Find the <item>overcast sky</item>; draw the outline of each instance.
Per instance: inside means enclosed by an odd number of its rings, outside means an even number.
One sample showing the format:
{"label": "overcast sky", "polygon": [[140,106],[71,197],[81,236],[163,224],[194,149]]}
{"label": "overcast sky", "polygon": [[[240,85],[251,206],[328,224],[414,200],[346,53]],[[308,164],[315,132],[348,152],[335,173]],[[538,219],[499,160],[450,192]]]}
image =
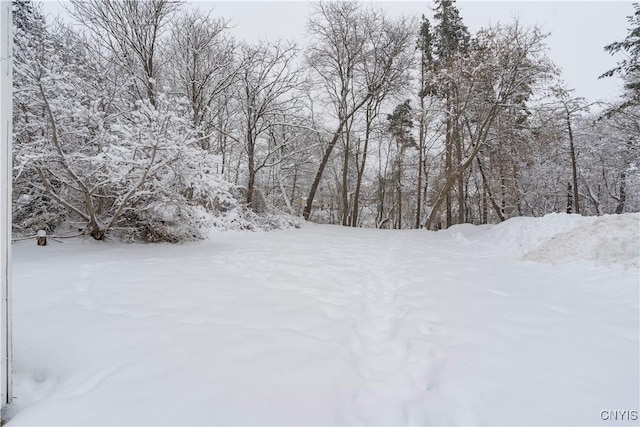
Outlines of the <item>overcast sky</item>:
{"label": "overcast sky", "polygon": [[[539,24],[545,31],[551,33],[548,40],[549,56],[561,69],[567,86],[576,90],[575,94],[591,100],[602,99],[612,99],[619,94],[621,84],[618,79],[597,79],[601,74],[615,65],[617,59],[606,53],[602,48],[611,42],[622,40],[627,34],[628,23],[626,17],[633,13],[632,2],[607,0],[596,1],[495,1],[463,0],[457,2],[463,20],[472,32],[490,23],[509,22],[516,17],[525,25]],[[233,32],[237,37],[251,42],[261,39],[290,39],[303,41],[306,19],[312,9],[312,3],[307,1],[200,1],[191,3],[193,7],[205,10],[214,9],[215,14],[229,18],[234,25]],[[432,2],[428,1],[374,1],[369,3],[388,10],[392,14],[398,15],[419,16],[423,13],[430,18]],[[58,14],[62,9],[57,1],[46,0],[45,13]]]}

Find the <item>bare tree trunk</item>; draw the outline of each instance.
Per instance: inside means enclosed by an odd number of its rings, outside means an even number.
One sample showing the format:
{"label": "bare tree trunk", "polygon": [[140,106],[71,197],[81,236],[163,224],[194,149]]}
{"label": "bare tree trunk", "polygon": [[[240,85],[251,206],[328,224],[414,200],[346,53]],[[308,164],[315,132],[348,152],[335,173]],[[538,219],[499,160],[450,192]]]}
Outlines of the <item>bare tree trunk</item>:
{"label": "bare tree trunk", "polygon": [[276,174],[276,176],[281,193],[286,206],[290,214],[295,214],[295,211],[291,202],[291,201],[288,196],[282,179],[280,171],[274,174]]}
{"label": "bare tree trunk", "polygon": [[399,150],[397,164],[396,186],[397,208],[397,229],[402,229],[402,159],[404,152],[403,146]]}
{"label": "bare tree trunk", "polygon": [[[377,200],[377,204],[376,227],[381,229],[381,224],[383,220],[384,216],[384,210],[386,193],[386,189],[384,183],[384,179],[382,173],[383,170],[382,165],[382,148],[380,143],[378,146],[378,177]],[[386,173],[386,166],[385,171]]]}
{"label": "bare tree trunk", "polygon": [[500,182],[500,209],[503,219],[505,215],[507,203],[506,202],[506,197],[507,193],[505,172],[504,159],[503,148],[502,129],[500,120],[498,117],[498,130],[500,137],[498,141],[498,152],[495,157],[497,158],[498,166],[498,170]]}
{"label": "bare tree trunk", "polygon": [[[419,130],[419,140],[418,149],[419,153],[418,160],[417,193],[416,208],[416,217],[415,228],[418,229],[421,227],[421,215],[422,193],[423,160],[424,142],[424,113],[422,112],[420,117]],[[423,100],[421,98],[421,104],[423,104]],[[424,107],[421,105],[421,109]]]}
{"label": "bare tree trunk", "polygon": [[[446,121],[446,125],[445,148],[446,151],[445,156],[445,172],[447,182],[450,178],[452,173],[452,145],[451,136],[452,126],[450,117],[448,117]],[[452,225],[452,211],[451,192],[449,187],[446,193],[446,228],[450,227]]]}
{"label": "bare tree trunk", "polygon": [[516,195],[516,206],[518,213],[519,217],[523,215],[522,208],[521,193],[520,188],[518,182],[518,167],[516,163],[514,163],[513,168],[513,173],[514,187]]}
{"label": "bare tree trunk", "polygon": [[295,197],[296,188],[298,175],[298,166],[297,164],[294,168],[293,182],[292,183],[291,195],[290,199],[297,205]]}
{"label": "bare tree trunk", "polygon": [[420,100],[419,132],[418,155],[418,167],[417,186],[416,217],[415,228],[419,229],[421,225],[422,184],[423,164],[423,156],[425,133],[424,125],[425,117],[424,93],[423,92],[425,76],[424,51],[422,52],[421,65],[420,87],[421,89],[419,96]]}
{"label": "bare tree trunk", "polygon": [[[477,162],[480,173],[482,178],[483,184],[483,197],[488,197],[490,199],[492,206],[498,217],[500,221],[504,221],[505,217],[503,211],[497,203],[493,195],[489,184],[483,169],[482,164],[479,157],[477,158]],[[485,203],[483,208],[484,212],[485,223],[488,222],[488,214],[485,199]]]}
{"label": "bare tree trunk", "polygon": [[303,213],[304,219],[308,220],[310,216],[314,199],[328,161],[335,146],[342,133],[342,131],[346,123],[370,98],[372,94],[370,94],[361,101],[341,120],[334,134],[332,139],[326,148],[311,186]]}
{"label": "bare tree trunk", "polygon": [[584,186],[586,187],[589,198],[592,202],[597,215],[600,216],[601,214],[599,198],[600,196],[600,186],[598,183],[598,193],[597,195],[593,193],[593,191],[591,187],[587,181],[585,181]]}
{"label": "bare tree trunk", "polygon": [[343,152],[342,186],[342,226],[349,226],[349,213],[350,209],[348,192],[349,188],[348,178],[349,166],[349,161],[351,129],[352,120],[347,127],[343,139],[344,143],[343,144],[344,149]]}
{"label": "bare tree trunk", "polygon": [[575,206],[575,213],[580,214],[579,196],[578,187],[577,165],[575,151],[574,142],[574,138],[572,130],[570,114],[567,106],[565,105],[567,116],[566,116],[570,147],[570,153],[572,165],[573,187],[573,195]]}
{"label": "bare tree trunk", "polygon": [[364,142],[362,157],[357,173],[357,179],[355,191],[351,225],[353,227],[357,227],[360,194],[363,176],[366,164],[367,155],[371,129],[371,117],[370,110],[368,107],[366,114]]}
{"label": "bare tree trunk", "polygon": [[255,146],[252,135],[251,129],[251,125],[249,123],[247,130],[247,145],[248,175],[249,173],[248,179],[246,199],[246,203],[249,208],[252,208],[253,197],[255,182],[256,175],[255,164]]}
{"label": "bare tree trunk", "polygon": [[567,182],[567,204],[566,211],[567,215],[572,213],[573,203],[573,195],[571,182]]}
{"label": "bare tree trunk", "polygon": [[377,228],[380,228],[380,224],[381,224],[384,217],[384,204],[385,206],[384,199],[386,195],[383,182],[383,178],[380,174],[378,177],[378,183],[377,198],[378,196],[377,211],[376,222]]}
{"label": "bare tree trunk", "polygon": [[619,196],[618,202],[615,213],[618,214],[622,214],[624,211],[626,200],[626,174],[624,170],[623,170],[620,177]]}
{"label": "bare tree trunk", "polygon": [[[464,173],[460,173],[458,179],[458,223],[461,224],[465,222],[465,198],[464,177]],[[455,143],[456,153],[456,159],[458,165],[462,162],[462,139],[460,133],[459,125],[456,120],[453,124],[453,139]]]}
{"label": "bare tree trunk", "polygon": [[236,185],[240,184],[239,183],[240,175],[240,167],[242,160],[241,156],[237,156],[237,159],[235,167],[235,174],[233,182]]}
{"label": "bare tree trunk", "polygon": [[425,227],[430,230],[436,218],[441,207],[443,202],[445,202],[447,192],[449,192],[454,182],[452,179],[447,179],[443,187],[440,192],[436,198],[434,205],[430,214],[427,220]]}
{"label": "bare tree trunk", "polygon": [[310,216],[314,199],[320,182],[325,169],[332,151],[339,137],[342,126],[340,126],[339,130],[335,133],[332,140],[326,148],[311,186],[308,197],[307,196],[305,207],[303,211],[303,216],[305,220],[308,220]]}
{"label": "bare tree trunk", "polygon": [[[427,200],[429,184],[429,170],[428,165],[426,161],[426,158],[423,158],[423,164],[422,168],[424,176],[424,182],[422,192],[422,200]],[[423,225],[421,221],[421,226]]]}
{"label": "bare tree trunk", "polygon": [[[220,174],[226,178],[227,178],[228,174],[227,167],[227,136],[225,132],[219,132],[218,151],[221,156],[221,167]],[[220,129],[224,129],[224,124],[223,115],[221,111],[217,116],[218,121],[218,125]]]}
{"label": "bare tree trunk", "polygon": [[481,197],[481,204],[480,221],[482,224],[486,224],[487,222],[488,211],[487,206],[487,190],[485,184],[484,186],[485,180],[483,176],[482,194]]}

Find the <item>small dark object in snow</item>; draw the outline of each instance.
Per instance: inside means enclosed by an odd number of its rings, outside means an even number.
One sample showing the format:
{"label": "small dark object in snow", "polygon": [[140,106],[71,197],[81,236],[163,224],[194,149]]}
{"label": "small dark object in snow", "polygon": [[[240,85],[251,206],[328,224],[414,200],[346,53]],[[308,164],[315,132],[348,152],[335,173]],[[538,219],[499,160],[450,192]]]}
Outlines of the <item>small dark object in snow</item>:
{"label": "small dark object in snow", "polygon": [[43,230],[39,230],[37,234],[37,245],[40,246],[46,246],[47,244],[46,232]]}

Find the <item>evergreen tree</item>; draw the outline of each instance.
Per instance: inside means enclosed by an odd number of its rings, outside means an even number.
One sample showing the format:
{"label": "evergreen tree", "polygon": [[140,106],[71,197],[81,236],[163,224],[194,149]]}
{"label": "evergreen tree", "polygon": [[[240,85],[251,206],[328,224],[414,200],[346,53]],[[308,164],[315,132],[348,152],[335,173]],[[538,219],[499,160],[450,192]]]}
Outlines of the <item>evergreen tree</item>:
{"label": "evergreen tree", "polygon": [[435,89],[429,82],[427,78],[427,73],[433,69],[434,65],[433,47],[434,41],[433,31],[429,20],[422,14],[420,28],[418,36],[417,47],[420,53],[421,63],[421,86],[419,94],[419,97],[422,98],[433,93]]}
{"label": "evergreen tree", "polygon": [[434,17],[437,23],[434,30],[434,37],[433,44],[436,61],[440,67],[447,67],[447,61],[457,53],[461,52],[465,53],[469,46],[470,34],[467,28],[464,24],[457,8],[455,5],[455,0],[435,0],[436,7]]}
{"label": "evergreen tree", "polygon": [[415,228],[420,228],[421,224],[422,194],[423,159],[425,136],[425,100],[426,96],[435,94],[435,87],[431,82],[429,75],[433,68],[433,38],[430,21],[422,14],[420,30],[418,37],[417,48],[420,52],[420,86],[418,95],[419,101],[419,125],[418,134],[419,138],[418,147],[418,163],[417,180],[416,203],[416,217]]}
{"label": "evergreen tree", "polygon": [[397,105],[392,114],[387,115],[388,125],[388,129],[389,131],[395,139],[399,147],[401,146],[405,147],[414,146],[415,142],[413,137],[411,134],[411,130],[413,126],[413,110],[408,99],[401,104]]}
{"label": "evergreen tree", "polygon": [[411,132],[413,125],[413,111],[409,99],[404,102],[396,106],[392,114],[387,116],[388,124],[388,130],[396,141],[396,158],[394,164],[394,175],[396,198],[396,217],[395,228],[399,229],[402,228],[402,211],[403,193],[402,189],[403,163],[404,154],[407,147],[415,146],[415,141]]}
{"label": "evergreen tree", "polygon": [[[435,0],[436,5],[434,17],[437,23],[434,29],[433,45],[435,57],[435,69],[437,73],[437,86],[441,92],[441,97],[445,100],[446,122],[445,147],[445,173],[448,178],[454,173],[453,156],[455,154],[458,165],[461,161],[463,149],[462,138],[462,130],[458,120],[460,113],[459,107],[456,103],[454,93],[456,89],[452,81],[449,77],[451,66],[459,54],[463,55],[469,50],[470,33],[462,21],[454,0]],[[458,223],[464,222],[464,181],[461,174],[458,178]],[[451,192],[446,193],[446,221],[447,227],[453,224]]]}
{"label": "evergreen tree", "polygon": [[628,100],[620,107],[623,108],[632,105],[640,105],[640,3],[634,3],[633,6],[635,10],[633,15],[627,17],[628,21],[631,25],[628,35],[623,41],[615,42],[605,46],[604,50],[613,55],[623,53],[625,58],[618,63],[617,66],[601,75],[600,78],[607,77],[611,77],[615,75],[620,75],[625,81],[625,88],[627,91]]}

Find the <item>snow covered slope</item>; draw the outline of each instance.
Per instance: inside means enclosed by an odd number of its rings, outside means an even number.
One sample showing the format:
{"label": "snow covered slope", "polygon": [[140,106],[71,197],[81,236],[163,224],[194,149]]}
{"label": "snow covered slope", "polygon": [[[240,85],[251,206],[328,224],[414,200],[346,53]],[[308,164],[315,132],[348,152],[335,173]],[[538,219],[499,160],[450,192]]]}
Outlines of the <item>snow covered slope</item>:
{"label": "snow covered slope", "polygon": [[[539,219],[518,218],[496,226],[458,226],[443,232],[368,230],[306,224],[302,229],[268,233],[215,232],[209,241],[179,246],[105,243],[81,239],[37,248],[33,241],[14,245],[14,402],[10,408],[8,425],[491,425],[602,425],[601,411],[639,410],[638,214],[597,218],[553,214]],[[637,425],[638,421],[617,421],[616,425]]]}

